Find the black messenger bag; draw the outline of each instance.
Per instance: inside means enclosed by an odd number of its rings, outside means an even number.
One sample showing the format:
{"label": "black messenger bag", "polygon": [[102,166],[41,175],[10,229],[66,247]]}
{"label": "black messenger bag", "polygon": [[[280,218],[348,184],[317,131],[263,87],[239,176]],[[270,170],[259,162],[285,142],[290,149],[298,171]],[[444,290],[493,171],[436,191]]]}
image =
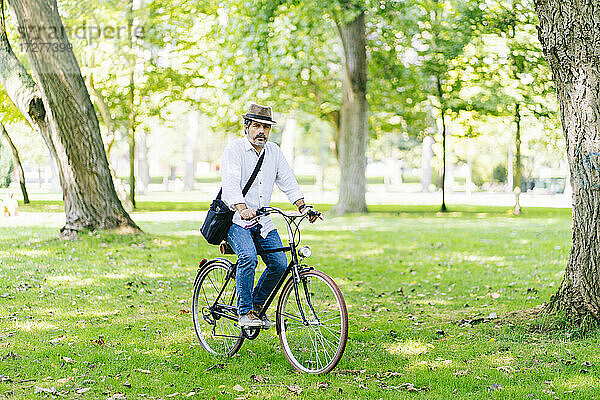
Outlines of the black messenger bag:
{"label": "black messenger bag", "polygon": [[[226,238],[229,229],[232,224],[233,216],[235,212],[230,209],[221,199],[222,191],[222,187],[217,196],[211,204],[200,231],[209,244],[218,245]],[[242,195],[245,196],[252,185],[256,177],[264,159],[265,151],[261,154],[252,174],[242,191]]]}

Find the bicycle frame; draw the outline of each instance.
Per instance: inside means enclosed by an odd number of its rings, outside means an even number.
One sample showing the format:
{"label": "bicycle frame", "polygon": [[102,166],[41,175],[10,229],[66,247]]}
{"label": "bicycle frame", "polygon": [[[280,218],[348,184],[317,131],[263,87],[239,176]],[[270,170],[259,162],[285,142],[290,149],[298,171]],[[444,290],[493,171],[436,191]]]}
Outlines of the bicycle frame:
{"label": "bicycle frame", "polygon": [[[295,241],[295,236],[292,230],[290,221],[298,217],[302,216],[300,223],[307,215],[302,215],[291,217],[285,214],[282,210],[272,207],[265,207],[262,215],[267,215],[274,212],[281,214],[286,222],[289,240],[289,246],[265,250],[256,253],[260,255],[283,251],[291,253],[291,259],[286,269],[268,297],[259,315],[259,319],[263,317],[291,273],[294,283],[295,296],[302,319],[303,325],[310,325],[301,306],[300,295],[298,289],[300,282],[300,278],[301,266],[298,261],[297,248]],[[212,306],[209,309],[212,314],[232,320],[237,321],[237,314],[235,317],[230,314],[222,312],[223,305],[219,305],[219,301],[227,285],[232,278],[235,279],[235,274],[237,267],[237,260],[228,273],[224,283]],[[312,304],[306,283],[303,286],[306,299],[314,317],[319,322],[318,318]],[[231,304],[225,307],[229,311],[233,311],[237,308]],[[279,335],[279,326],[277,326],[277,332]],[[307,266],[306,269],[312,269]],[[299,222],[296,226],[298,229]]]}

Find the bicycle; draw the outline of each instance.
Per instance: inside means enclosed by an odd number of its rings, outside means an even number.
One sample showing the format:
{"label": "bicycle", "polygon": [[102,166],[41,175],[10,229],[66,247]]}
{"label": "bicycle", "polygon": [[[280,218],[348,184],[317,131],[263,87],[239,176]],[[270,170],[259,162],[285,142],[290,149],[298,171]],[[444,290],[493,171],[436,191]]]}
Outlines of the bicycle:
{"label": "bicycle", "polygon": [[[291,259],[286,270],[269,296],[259,314],[260,319],[264,316],[282,287],[277,306],[275,326],[285,357],[296,370],[313,374],[329,373],[337,364],[344,353],[348,335],[348,318],[346,306],[342,293],[333,280],[327,274],[301,263],[312,254],[308,246],[298,247],[300,243],[300,225],[305,218],[322,215],[309,207],[302,213],[286,213],[276,207],[264,207],[257,210],[257,216],[275,214],[282,215],[286,223],[289,239],[289,246],[258,252],[262,254],[283,251],[290,251]],[[192,310],[195,331],[202,347],[211,353],[222,356],[233,356],[241,347],[245,339],[254,340],[264,327],[239,328],[235,279],[237,263],[220,257],[209,260],[203,259],[200,263],[194,286]],[[222,244],[221,250],[222,254],[232,254],[233,251],[226,252]]]}

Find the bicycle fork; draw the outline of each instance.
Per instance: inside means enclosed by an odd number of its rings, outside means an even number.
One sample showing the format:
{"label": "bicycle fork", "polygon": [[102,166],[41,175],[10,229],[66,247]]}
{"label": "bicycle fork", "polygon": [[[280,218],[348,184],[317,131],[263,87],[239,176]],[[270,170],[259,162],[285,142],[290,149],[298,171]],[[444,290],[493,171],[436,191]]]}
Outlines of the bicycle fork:
{"label": "bicycle fork", "polygon": [[[308,278],[300,279],[299,273],[296,266],[293,275],[294,283],[294,288],[295,296],[299,311],[302,318],[303,323],[305,326],[314,325],[320,325],[321,323],[315,311],[313,306],[308,288],[307,281]],[[311,322],[307,318],[304,312],[304,308],[300,300],[300,295],[298,287],[301,283],[303,288],[304,294],[310,309],[314,318]]]}

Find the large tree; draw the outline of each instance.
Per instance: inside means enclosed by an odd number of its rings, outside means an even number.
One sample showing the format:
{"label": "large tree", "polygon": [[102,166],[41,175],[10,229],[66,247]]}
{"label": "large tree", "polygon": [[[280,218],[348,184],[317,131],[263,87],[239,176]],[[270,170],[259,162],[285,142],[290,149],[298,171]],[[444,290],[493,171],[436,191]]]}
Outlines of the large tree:
{"label": "large tree", "polygon": [[[342,4],[343,11],[342,16],[336,18],[336,22],[343,47],[343,85],[342,106],[340,112],[340,135],[338,153],[340,168],[339,198],[337,203],[334,207],[334,212],[341,214],[349,212],[366,212],[366,153],[368,134],[368,105],[366,97],[367,91],[367,68],[365,10],[349,4]],[[344,15],[353,8],[354,12],[349,16]]]}
{"label": "large tree", "polygon": [[97,118],[79,68],[58,12],[56,0],[10,0],[9,5],[15,16],[19,33],[36,81],[30,75],[14,54],[10,45],[3,20],[0,33],[0,79],[8,95],[27,120],[40,131],[58,165],[65,206],[66,224],[60,231],[68,237],[84,229],[107,229],[118,228],[125,231],[140,231],[124,209],[116,195],[101,137]]}
{"label": "large tree", "polygon": [[600,140],[600,20],[599,16],[600,0],[579,1],[571,0],[535,0],[535,6],[539,19],[539,38],[552,73],[558,95],[563,132],[566,140],[573,192],[573,223],[572,246],[564,278],[559,290],[550,300],[547,310],[564,312],[570,320],[577,322],[600,318],[600,212]]}

